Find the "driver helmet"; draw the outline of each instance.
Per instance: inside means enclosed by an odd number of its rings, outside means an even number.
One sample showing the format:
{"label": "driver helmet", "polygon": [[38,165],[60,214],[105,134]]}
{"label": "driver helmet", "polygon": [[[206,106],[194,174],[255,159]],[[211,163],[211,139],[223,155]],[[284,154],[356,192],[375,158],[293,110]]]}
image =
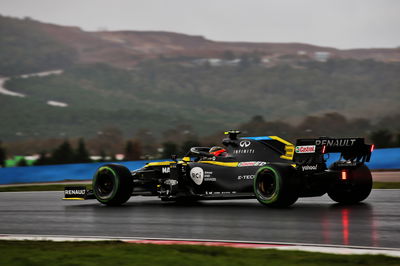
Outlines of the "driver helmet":
{"label": "driver helmet", "polygon": [[215,156],[222,156],[226,155],[226,150],[224,148],[217,146],[213,146],[209,151],[209,153],[214,155]]}

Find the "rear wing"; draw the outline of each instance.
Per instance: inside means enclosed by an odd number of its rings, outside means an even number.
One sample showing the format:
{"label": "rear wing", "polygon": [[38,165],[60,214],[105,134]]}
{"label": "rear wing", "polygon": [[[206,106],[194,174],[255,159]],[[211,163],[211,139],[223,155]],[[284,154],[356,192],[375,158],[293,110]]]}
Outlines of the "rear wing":
{"label": "rear wing", "polygon": [[329,153],[340,153],[341,155],[339,161],[346,160],[344,161],[361,162],[369,162],[374,145],[365,144],[364,138],[331,138],[321,137],[317,139],[298,139],[296,143],[293,161],[300,163],[312,160],[313,161],[323,161],[323,155]]}

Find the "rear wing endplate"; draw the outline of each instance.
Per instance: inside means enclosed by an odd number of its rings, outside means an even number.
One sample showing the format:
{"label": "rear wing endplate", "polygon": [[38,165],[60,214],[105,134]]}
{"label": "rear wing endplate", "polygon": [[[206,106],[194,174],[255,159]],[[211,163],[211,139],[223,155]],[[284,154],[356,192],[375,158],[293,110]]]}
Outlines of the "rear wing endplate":
{"label": "rear wing endplate", "polygon": [[295,149],[293,160],[296,162],[303,162],[311,158],[321,158],[324,154],[331,153],[340,153],[341,155],[340,161],[341,160],[359,162],[369,162],[374,145],[365,144],[364,138],[331,138],[321,137],[317,139],[297,139]]}

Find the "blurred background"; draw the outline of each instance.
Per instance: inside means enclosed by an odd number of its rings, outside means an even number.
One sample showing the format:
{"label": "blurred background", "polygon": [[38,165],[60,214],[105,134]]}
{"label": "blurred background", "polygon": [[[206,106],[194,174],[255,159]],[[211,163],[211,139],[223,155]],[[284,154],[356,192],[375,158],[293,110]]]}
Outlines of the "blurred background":
{"label": "blurred background", "polygon": [[374,1],[370,0],[332,1],[321,0],[239,1],[235,0],[203,1],[172,0],[102,1],[5,0],[0,2],[0,166],[59,164],[97,161],[134,160],[168,158],[172,154],[183,155],[191,146],[208,146],[220,144],[223,130],[238,129],[246,136],[275,135],[291,141],[297,138],[325,136],[340,137],[358,136],[365,137],[378,148],[400,147],[400,36],[398,32],[400,24],[400,2],[396,0]]}

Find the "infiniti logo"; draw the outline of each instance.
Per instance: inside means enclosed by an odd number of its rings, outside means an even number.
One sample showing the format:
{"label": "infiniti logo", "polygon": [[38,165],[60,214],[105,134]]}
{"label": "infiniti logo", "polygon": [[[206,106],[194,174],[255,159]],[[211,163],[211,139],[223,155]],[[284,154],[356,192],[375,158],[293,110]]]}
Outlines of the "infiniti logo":
{"label": "infiniti logo", "polygon": [[249,147],[251,143],[250,141],[241,141],[240,143],[240,147]]}

